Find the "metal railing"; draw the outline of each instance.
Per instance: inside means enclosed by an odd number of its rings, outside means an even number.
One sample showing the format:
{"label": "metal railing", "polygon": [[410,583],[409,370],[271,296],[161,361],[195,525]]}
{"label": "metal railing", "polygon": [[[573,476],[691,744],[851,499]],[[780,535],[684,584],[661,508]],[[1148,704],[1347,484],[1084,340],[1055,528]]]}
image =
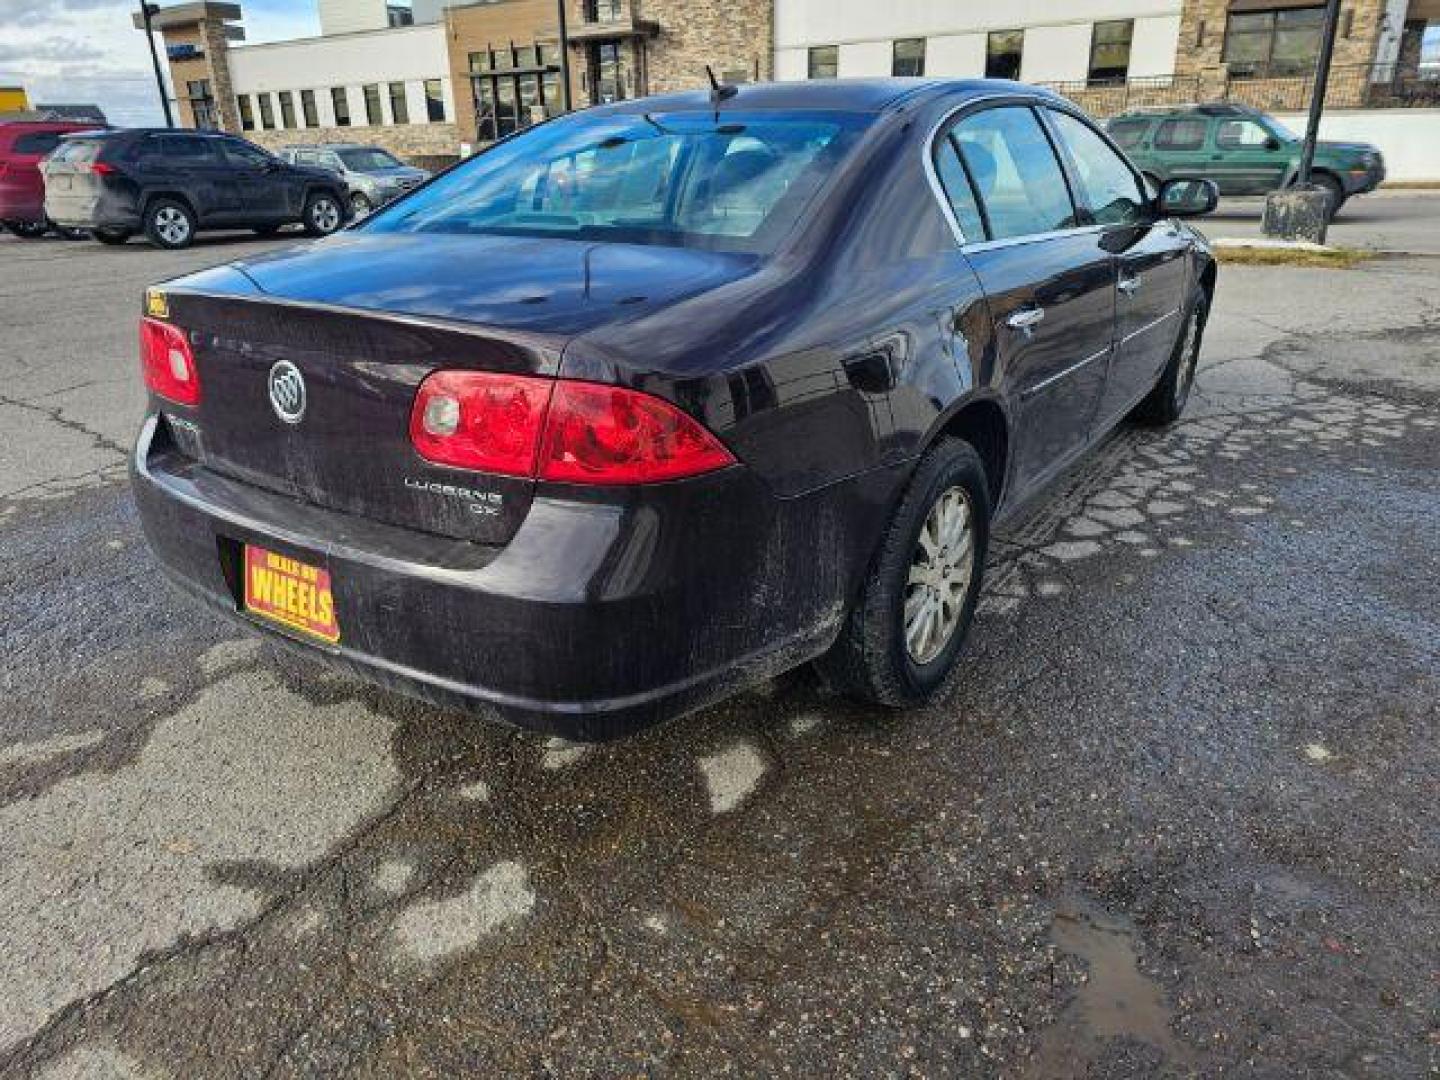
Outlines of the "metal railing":
{"label": "metal railing", "polygon": [[[1221,69],[1196,74],[1146,77],[1110,82],[1080,81],[1041,84],[1071,99],[1094,116],[1109,117],[1134,109],[1203,102],[1228,102],[1247,105],[1269,112],[1306,112],[1313,93],[1314,71],[1272,70],[1258,65],[1245,68]],[[1385,64],[1337,65],[1332,68],[1325,99],[1327,108],[1440,108],[1440,69],[1389,63]]]}

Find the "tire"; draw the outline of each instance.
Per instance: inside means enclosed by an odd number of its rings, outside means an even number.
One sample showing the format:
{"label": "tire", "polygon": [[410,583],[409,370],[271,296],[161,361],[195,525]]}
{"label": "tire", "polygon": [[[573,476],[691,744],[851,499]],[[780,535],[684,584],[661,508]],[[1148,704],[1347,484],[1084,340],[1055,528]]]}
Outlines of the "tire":
{"label": "tire", "polygon": [[146,237],[156,246],[171,250],[187,248],[193,241],[196,229],[195,215],[186,204],[174,199],[160,198],[151,202],[146,210],[144,220]]}
{"label": "tire", "polygon": [[42,222],[6,221],[6,227],[18,237],[31,240],[43,238],[48,230],[48,225]]}
{"label": "tire", "polygon": [[1330,198],[1329,219],[1333,221],[1345,203],[1347,199],[1343,186],[1337,178],[1328,174],[1313,174],[1312,183],[1325,189],[1328,193]]}
{"label": "tire", "polygon": [[1155,386],[1147,397],[1137,406],[1131,416],[1140,423],[1152,426],[1163,426],[1175,422],[1182,415],[1193,387],[1209,304],[1208,298],[1203,290],[1198,289],[1189,307],[1185,323],[1177,338],[1171,357]]}
{"label": "tire", "polygon": [[329,191],[316,191],[307,196],[302,214],[302,222],[306,233],[311,236],[321,237],[331,235],[340,228],[344,221],[343,215],[338,198]]}
{"label": "tire", "polygon": [[[944,437],[922,457],[890,519],[859,596],[835,645],[815,664],[825,681],[845,695],[863,701],[896,708],[920,705],[933,696],[951,672],[963,647],[980,593],[990,525],[989,487],[983,463],[971,445],[961,440]],[[956,511],[963,514],[964,531],[957,538],[938,536],[937,524]],[[939,559],[927,558],[927,550],[947,553]],[[933,599],[942,593],[949,601],[937,606]]]}
{"label": "tire", "polygon": [[357,219],[365,216],[372,212],[374,208],[373,204],[367,196],[360,192],[352,193],[350,201],[353,213]]}
{"label": "tire", "polygon": [[122,228],[95,229],[92,234],[95,239],[104,244],[115,246],[125,245],[132,235],[130,230]]}

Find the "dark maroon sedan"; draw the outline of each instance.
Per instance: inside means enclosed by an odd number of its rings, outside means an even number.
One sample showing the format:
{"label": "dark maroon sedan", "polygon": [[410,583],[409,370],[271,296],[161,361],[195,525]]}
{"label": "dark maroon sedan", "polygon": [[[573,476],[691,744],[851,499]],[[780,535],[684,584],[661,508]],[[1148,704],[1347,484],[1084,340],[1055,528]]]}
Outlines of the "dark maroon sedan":
{"label": "dark maroon sedan", "polygon": [[1179,416],[1190,388],[1216,269],[1202,238],[1175,218],[1214,207],[1206,182],[1173,182],[1157,195],[1090,121],[1059,97],[1013,83],[881,80],[756,86],[635,101],[558,119],[502,142],[334,238],[188,276],[148,292],[141,350],[152,402],[134,456],[134,482],[147,536],[165,569],[201,599],[370,676],[445,703],[490,706],[513,722],[578,738],[603,738],[716,699],[739,686],[818,658],[825,676],[854,696],[898,707],[926,701],[953,667],[977,602],[989,531],[1128,414],[1163,423]]}

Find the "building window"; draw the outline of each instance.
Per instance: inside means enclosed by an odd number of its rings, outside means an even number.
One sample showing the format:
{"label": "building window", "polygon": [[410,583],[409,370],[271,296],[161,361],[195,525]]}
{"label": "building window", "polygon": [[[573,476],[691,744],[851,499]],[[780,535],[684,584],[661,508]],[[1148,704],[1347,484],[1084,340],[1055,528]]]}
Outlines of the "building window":
{"label": "building window", "polygon": [[987,39],[986,67],[985,72],[987,78],[1019,80],[1022,66],[1024,30],[1002,30],[990,32]]}
{"label": "building window", "polygon": [[379,84],[369,84],[362,87],[366,114],[366,121],[369,126],[381,126],[383,122]]}
{"label": "building window", "polygon": [[623,5],[622,0],[586,0],[582,8],[585,22],[610,21],[620,20],[623,16]]}
{"label": "building window", "polygon": [[1228,19],[1222,57],[1233,75],[1296,75],[1311,72],[1317,60],[1324,26],[1324,7],[1314,7],[1232,13]]}
{"label": "building window", "polygon": [[391,82],[389,86],[389,95],[391,107],[392,123],[399,125],[409,124],[408,105],[406,97],[406,84],[402,82]]}
{"label": "building window", "polygon": [[[494,49],[469,54],[471,89],[477,120],[477,139],[483,142],[498,139],[531,125],[539,114],[554,115],[562,109],[559,78],[558,53],[553,45],[532,44]],[[444,110],[440,79],[426,83],[427,104],[433,119],[444,120]],[[589,85],[592,95],[597,92],[595,50],[606,46],[593,46],[590,55]],[[612,51],[618,58],[620,47],[615,44]],[[428,105],[433,88],[434,105]]]}
{"label": "building window", "polygon": [[271,96],[268,92],[256,95],[259,106],[261,125],[263,129],[268,130],[274,129],[275,121]]}
{"label": "building window", "polygon": [[1125,80],[1128,75],[1134,24],[1133,20],[1120,20],[1094,23],[1092,30],[1088,75],[1090,82],[1112,82]]}
{"label": "building window", "polygon": [[351,118],[349,112],[347,90],[343,87],[333,87],[331,93],[336,126],[341,127],[351,126]]}
{"label": "building window", "polygon": [[892,75],[902,77],[916,77],[924,75],[926,46],[925,38],[896,40],[893,46]]}
{"label": "building window", "polygon": [[255,125],[252,105],[250,95],[238,95],[238,109],[241,122],[242,130],[247,131],[253,130]]}
{"label": "building window", "polygon": [[187,94],[196,128],[212,130],[219,129],[209,80],[192,80],[187,83]]}
{"label": "building window", "polygon": [[825,79],[838,77],[838,46],[819,46],[809,48],[808,61],[808,69],[809,77],[813,79]]}
{"label": "building window", "polygon": [[426,102],[427,120],[432,123],[446,121],[441,80],[435,79],[425,81],[423,85]]}
{"label": "building window", "polygon": [[627,75],[622,48],[620,42],[605,42],[591,45],[589,52],[590,93],[592,104],[607,104],[627,99]]}
{"label": "building window", "polygon": [[308,128],[314,128],[319,126],[315,95],[313,90],[300,90],[301,108],[304,125]]}
{"label": "building window", "polygon": [[284,128],[293,129],[297,127],[292,91],[283,91],[278,94],[280,109],[281,123]]}

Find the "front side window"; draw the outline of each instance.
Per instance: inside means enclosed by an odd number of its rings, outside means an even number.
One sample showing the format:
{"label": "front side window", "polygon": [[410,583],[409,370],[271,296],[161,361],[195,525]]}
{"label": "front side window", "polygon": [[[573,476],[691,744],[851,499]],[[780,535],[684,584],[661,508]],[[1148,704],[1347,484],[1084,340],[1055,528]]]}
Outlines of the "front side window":
{"label": "front side window", "polygon": [[1116,20],[1093,24],[1088,73],[1089,82],[1124,81],[1128,75],[1134,24],[1134,20]]}
{"label": "front side window", "polygon": [[1279,76],[1304,74],[1312,70],[1318,57],[1324,22],[1324,6],[1232,13],[1228,19],[1222,58],[1233,75]]}
{"label": "front side window", "polygon": [[459,166],[412,197],[366,221],[366,228],[386,232],[532,236],[590,241],[694,247],[748,253],[773,251],[870,122],[870,115],[829,112],[726,114],[718,120],[712,112],[587,117],[581,115],[528,130]]}
{"label": "front side window", "polygon": [[249,167],[262,167],[271,163],[274,159],[269,153],[250,143],[233,138],[219,140],[223,148],[224,156],[231,164]]}
{"label": "front side window", "polygon": [[313,90],[307,89],[300,91],[301,109],[305,126],[311,128],[319,126],[315,95]]}
{"label": "front side window", "polygon": [[446,120],[441,79],[424,81],[424,90],[428,123],[442,122]]}
{"label": "front side window", "polygon": [[1252,120],[1234,120],[1222,122],[1218,125],[1215,138],[1216,146],[1225,149],[1256,149],[1265,147],[1267,141],[1273,137],[1271,133],[1259,123]]}
{"label": "front side window", "polygon": [[398,125],[409,124],[408,107],[406,96],[406,87],[404,82],[391,82],[389,86],[389,95],[393,122]]}
{"label": "front side window", "polygon": [[1156,130],[1154,144],[1157,149],[1168,150],[1191,151],[1200,149],[1204,143],[1208,125],[1208,121],[1202,118],[1174,119],[1163,121]]}
{"label": "front side window", "polygon": [[1050,114],[1061,139],[1068,149],[1078,175],[1083,200],[1094,221],[1102,225],[1134,224],[1143,219],[1146,197],[1136,176],[1120,156],[1088,125],[1067,113],[1051,110]]}
{"label": "front side window", "polygon": [[278,94],[282,124],[286,128],[293,129],[297,126],[292,92],[284,91]]}
{"label": "front side window", "polygon": [[372,126],[381,126],[383,122],[383,116],[381,106],[380,89],[378,84],[368,84],[363,87],[363,95],[365,106],[367,125]]}
{"label": "front side window", "polygon": [[808,55],[808,74],[811,79],[826,79],[838,77],[838,46],[820,46],[810,48]]}
{"label": "front side window", "polygon": [[892,74],[899,77],[916,77],[925,75],[926,42],[923,38],[898,40],[893,43]]}
{"label": "front side window", "polygon": [[238,108],[241,121],[242,130],[248,131],[254,129],[255,123],[250,96],[241,94],[238,98]]}
{"label": "front side window", "polygon": [[342,87],[335,87],[331,89],[332,103],[336,126],[343,127],[350,126],[351,122],[346,89]]}
{"label": "front side window", "polygon": [[261,124],[264,129],[269,130],[275,128],[275,119],[271,95],[267,93],[257,95],[260,113]]}
{"label": "front side window", "polygon": [[1071,228],[1078,224],[1064,174],[1049,140],[1034,113],[1027,107],[998,107],[969,116],[953,127],[951,134],[988,225],[988,239],[1007,239]]}
{"label": "front side window", "polygon": [[1022,70],[1024,30],[1003,30],[990,32],[987,39],[986,68],[985,74],[987,78],[1018,80]]}

